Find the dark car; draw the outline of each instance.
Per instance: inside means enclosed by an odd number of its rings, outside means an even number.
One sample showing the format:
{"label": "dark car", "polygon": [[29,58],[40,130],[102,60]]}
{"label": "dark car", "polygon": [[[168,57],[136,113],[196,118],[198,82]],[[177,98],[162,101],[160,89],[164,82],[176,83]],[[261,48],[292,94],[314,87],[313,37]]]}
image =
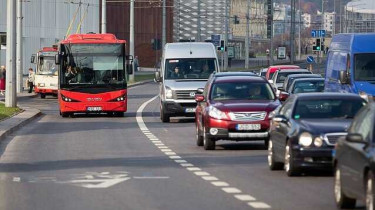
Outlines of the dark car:
{"label": "dark car", "polygon": [[295,79],[287,91],[290,94],[304,93],[319,92],[324,92],[324,78],[302,78],[298,79]]}
{"label": "dark car", "polygon": [[348,135],[346,137],[340,138],[336,146],[334,161],[335,173],[334,191],[336,204],[340,208],[354,208],[357,199],[364,200],[366,201],[366,209],[374,209],[375,177],[375,135],[375,128],[374,124],[375,116],[375,104],[371,103],[360,110],[354,119],[348,131]]}
{"label": "dark car", "polygon": [[346,135],[346,131],[358,110],[364,106],[366,102],[358,95],[353,94],[331,93],[305,93],[292,95],[283,105],[273,118],[271,122],[270,135],[270,139],[268,149],[268,163],[271,170],[278,170],[284,168],[288,176],[298,175],[305,169],[311,168],[314,169],[332,169],[332,151],[338,138]]}
{"label": "dark car", "polygon": [[217,77],[207,83],[203,93],[195,96],[198,103],[196,110],[196,130],[197,146],[203,146],[207,150],[211,150],[215,149],[215,142],[219,140],[233,140],[237,141],[264,140],[268,145],[269,132],[269,113],[281,104],[274,93],[272,88],[265,78],[257,76],[225,76]]}
{"label": "dark car", "polygon": [[288,91],[289,88],[292,83],[295,79],[306,78],[322,78],[322,76],[318,74],[290,74],[292,75],[288,75],[286,79],[284,81],[282,88],[283,91]]}

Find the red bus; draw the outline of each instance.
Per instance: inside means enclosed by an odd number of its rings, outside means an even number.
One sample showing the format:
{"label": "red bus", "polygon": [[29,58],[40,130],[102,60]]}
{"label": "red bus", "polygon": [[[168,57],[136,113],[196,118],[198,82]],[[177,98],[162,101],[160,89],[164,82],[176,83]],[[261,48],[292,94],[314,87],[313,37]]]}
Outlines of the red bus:
{"label": "red bus", "polygon": [[60,116],[65,117],[72,116],[76,113],[106,113],[116,116],[122,116],[127,110],[127,75],[132,73],[132,60],[130,56],[126,56],[125,46],[126,42],[118,39],[112,34],[74,34],[59,43],[59,53],[56,57],[56,63],[59,64],[59,86],[58,95],[60,111]]}

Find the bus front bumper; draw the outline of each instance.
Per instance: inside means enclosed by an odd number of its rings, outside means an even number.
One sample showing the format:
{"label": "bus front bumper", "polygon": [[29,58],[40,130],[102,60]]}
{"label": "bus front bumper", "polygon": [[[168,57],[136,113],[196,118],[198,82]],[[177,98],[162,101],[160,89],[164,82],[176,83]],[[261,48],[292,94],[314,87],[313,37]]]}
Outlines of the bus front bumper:
{"label": "bus front bumper", "polygon": [[34,88],[35,93],[48,94],[50,94],[57,95],[58,91],[59,90],[55,89],[41,88],[36,86],[35,85],[35,90]]}
{"label": "bus front bumper", "polygon": [[60,101],[60,112],[65,113],[69,112],[72,113],[88,113],[109,112],[126,112],[127,110],[127,105],[126,101],[114,102],[91,103],[79,102],[68,102]]}

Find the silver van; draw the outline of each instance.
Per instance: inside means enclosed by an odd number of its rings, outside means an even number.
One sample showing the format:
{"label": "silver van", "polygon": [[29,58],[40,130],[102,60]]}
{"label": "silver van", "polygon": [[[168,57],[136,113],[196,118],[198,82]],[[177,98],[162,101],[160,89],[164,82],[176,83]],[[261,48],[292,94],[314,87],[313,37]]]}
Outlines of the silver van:
{"label": "silver van", "polygon": [[170,122],[170,117],[181,116],[195,116],[195,107],[196,109],[195,95],[198,88],[204,88],[205,85],[210,75],[214,72],[220,72],[219,65],[215,47],[212,43],[169,43],[165,45],[165,47],[161,63],[160,70],[155,73],[155,79],[160,85],[160,117],[162,122]]}

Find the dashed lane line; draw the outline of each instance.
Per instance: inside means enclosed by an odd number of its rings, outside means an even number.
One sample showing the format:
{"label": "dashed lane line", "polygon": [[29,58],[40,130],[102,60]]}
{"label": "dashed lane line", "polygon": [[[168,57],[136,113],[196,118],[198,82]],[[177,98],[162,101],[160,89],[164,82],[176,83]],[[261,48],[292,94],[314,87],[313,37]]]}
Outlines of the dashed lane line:
{"label": "dashed lane line", "polygon": [[195,175],[202,178],[204,180],[219,188],[224,192],[232,196],[238,200],[247,203],[247,205],[255,209],[269,209],[272,207],[266,203],[259,201],[254,197],[248,194],[244,194],[239,188],[231,187],[229,183],[221,181],[216,177],[208,173],[197,167],[185,160],[171,149],[167,146],[147,128],[142,116],[143,111],[147,105],[157,98],[159,96],[156,96],[151,99],[145,102],[141,105],[137,111],[136,118],[138,125],[140,129],[149,140],[162,152],[177,163]]}

